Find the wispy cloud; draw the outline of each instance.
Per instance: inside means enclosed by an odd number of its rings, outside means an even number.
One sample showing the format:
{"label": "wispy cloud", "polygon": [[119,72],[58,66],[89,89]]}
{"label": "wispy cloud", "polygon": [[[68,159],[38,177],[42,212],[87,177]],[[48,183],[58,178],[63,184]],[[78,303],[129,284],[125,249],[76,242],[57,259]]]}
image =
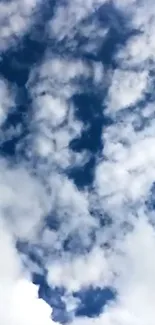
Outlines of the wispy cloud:
{"label": "wispy cloud", "polygon": [[0,81],[0,125],[2,125],[6,119],[12,108],[15,104],[15,101],[13,89],[11,89],[11,85],[8,84],[6,80],[2,79]]}

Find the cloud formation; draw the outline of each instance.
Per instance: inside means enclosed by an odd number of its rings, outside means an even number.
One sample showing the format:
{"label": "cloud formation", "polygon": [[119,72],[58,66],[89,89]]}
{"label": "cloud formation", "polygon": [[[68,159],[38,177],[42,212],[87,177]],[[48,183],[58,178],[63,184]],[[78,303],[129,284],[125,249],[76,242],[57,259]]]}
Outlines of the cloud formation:
{"label": "cloud formation", "polygon": [[[28,105],[30,111],[28,133],[18,144],[23,149],[23,157],[15,150],[16,160],[7,159],[2,153],[0,159],[0,304],[0,322],[5,325],[51,325],[62,321],[51,320],[54,313],[50,305],[52,301],[45,302],[40,296],[39,285],[34,283],[34,273],[45,278],[50,292],[54,289],[62,291],[61,299],[69,315],[67,321],[74,325],[86,324],[125,325],[153,325],[155,316],[154,309],[154,258],[155,240],[154,215],[155,143],[154,82],[154,44],[153,40],[154,18],[153,9],[146,10],[145,1],[88,1],[83,5],[82,1],[77,0],[73,2],[57,3],[53,9],[53,16],[47,20],[46,35],[48,39],[44,52],[40,60],[31,66],[27,82],[23,87],[29,98]],[[39,2],[25,1],[21,4],[16,1],[0,3],[1,40],[0,49],[2,56],[24,36],[35,22],[35,14],[40,12]],[[78,149],[73,147],[72,143],[80,141],[84,133],[90,138],[89,132],[92,121],[86,114],[78,115],[75,103],[75,95],[80,99],[84,93],[98,96],[102,106],[99,113],[97,104],[92,101],[90,107],[92,120],[101,115],[102,123],[102,146],[95,154],[92,183],[80,188],[71,174],[72,169],[82,171],[94,155],[88,147]],[[93,317],[76,315],[77,308],[83,303],[75,294],[91,288],[111,288],[115,294],[114,299],[105,303],[100,314]],[[11,108],[16,106],[18,87],[0,76],[0,121],[2,137],[4,125]],[[103,58],[105,53],[111,46],[112,33],[117,30],[117,35],[123,36],[120,27],[124,22],[124,31],[129,30],[125,41],[115,39],[116,44],[112,59],[105,63]],[[52,50],[51,40],[60,50]],[[87,103],[85,102],[81,108],[85,113]],[[153,1],[149,0],[149,6],[154,9]],[[104,16],[104,24],[100,23]]]}
{"label": "cloud formation", "polygon": [[0,49],[1,52],[5,51],[10,48],[14,47],[19,39],[26,33],[28,29],[31,25],[31,19],[40,1],[33,0],[35,1],[24,0],[21,5],[21,2],[17,0],[15,1],[2,1],[0,5],[0,24],[1,28],[0,35],[1,40]]}

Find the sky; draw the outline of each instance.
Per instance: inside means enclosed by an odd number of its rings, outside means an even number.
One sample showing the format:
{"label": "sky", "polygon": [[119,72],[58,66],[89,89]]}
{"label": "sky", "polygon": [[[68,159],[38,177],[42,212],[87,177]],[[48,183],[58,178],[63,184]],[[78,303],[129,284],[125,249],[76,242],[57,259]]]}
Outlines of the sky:
{"label": "sky", "polygon": [[7,325],[154,325],[155,313],[154,305],[155,297],[155,151],[155,98],[154,94],[155,78],[155,4],[153,0],[58,0],[0,0],[0,324]]}

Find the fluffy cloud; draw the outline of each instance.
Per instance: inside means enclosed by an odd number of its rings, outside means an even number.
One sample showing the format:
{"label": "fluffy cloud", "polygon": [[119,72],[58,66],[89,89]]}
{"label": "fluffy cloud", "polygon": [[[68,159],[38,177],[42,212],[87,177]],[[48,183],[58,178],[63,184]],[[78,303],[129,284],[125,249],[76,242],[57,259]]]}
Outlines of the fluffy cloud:
{"label": "fluffy cloud", "polygon": [[111,303],[105,307],[103,313],[98,317],[92,320],[84,318],[73,321],[73,324],[86,324],[90,323],[99,325],[103,323],[107,325],[121,325],[125,324],[130,325],[132,324],[137,325],[143,324],[144,325],[153,324],[154,320],[154,310],[153,306],[154,296],[154,282],[153,277],[155,264],[151,254],[147,254],[154,250],[155,240],[155,235],[154,230],[148,222],[146,217],[142,218],[136,221],[134,231],[121,240],[117,240],[115,251],[112,255],[112,259],[113,269],[116,273],[114,285],[118,293],[116,301]]}
{"label": "fluffy cloud", "polygon": [[[82,0],[75,0],[74,2],[70,1],[69,0],[67,4],[62,5],[58,5],[55,12],[54,18],[49,24],[49,32],[60,40],[64,39],[66,36],[70,38],[71,36],[72,38],[75,33],[75,31],[77,26],[83,19],[87,18],[90,14],[94,13],[97,9],[105,3],[108,1],[104,0],[90,0],[85,3],[82,2]],[[72,32],[74,33],[72,36],[71,33]]]}
{"label": "fluffy cloud", "polygon": [[80,155],[69,149],[69,144],[73,138],[80,137],[83,128],[83,123],[76,119],[74,111],[74,106],[71,99],[76,92],[82,92],[82,87],[80,83],[81,80],[87,80],[91,75],[96,85],[97,84],[100,86],[103,74],[103,69],[99,70],[99,65],[95,64],[91,67],[81,60],[69,60],[66,58],[61,59],[60,57],[52,59],[50,58],[47,52],[42,63],[42,64],[35,68],[32,72],[28,81],[27,86],[31,94],[34,115],[33,116],[33,126],[35,122],[36,132],[34,138],[33,137],[35,151],[38,156],[49,159],[50,163],[63,169],[67,168],[72,165],[83,165],[89,156],[89,154],[85,151]]}
{"label": "fluffy cloud", "polygon": [[1,211],[0,232],[0,257],[1,255],[0,264],[0,321],[6,325],[10,324],[11,325],[38,324],[42,325],[44,321],[48,325],[53,324],[53,323],[50,317],[52,311],[50,307],[42,300],[38,298],[38,288],[32,284],[31,280],[31,276],[28,271],[24,270],[19,254],[16,249],[16,242],[14,237],[2,217],[2,213]]}
{"label": "fluffy cloud", "polygon": [[[108,264],[107,259],[103,251],[96,247],[95,249],[83,256],[67,258],[67,254],[61,262],[52,263],[47,266],[48,274],[48,283],[57,286],[61,286],[65,287],[67,291],[72,292],[81,290],[81,289],[89,287],[90,285],[94,287],[106,287],[110,282],[112,276],[111,271]],[[79,271],[82,270],[82,272]]]}
{"label": "fluffy cloud", "polygon": [[17,41],[28,29],[31,24],[31,19],[33,15],[37,5],[39,4],[39,1],[35,0],[34,1],[24,0],[21,4],[21,2],[17,0],[18,1],[8,1],[4,2],[2,1],[0,5],[0,34],[1,40],[0,49],[2,52],[15,45]]}
{"label": "fluffy cloud", "polygon": [[148,72],[146,71],[138,72],[130,71],[116,70],[112,78],[112,83],[110,87],[109,88],[107,104],[107,110],[111,112],[120,110],[133,105],[139,100],[143,99],[146,91],[147,93],[148,83]]}
{"label": "fluffy cloud", "polygon": [[[100,315],[92,319],[85,317],[73,319],[72,324],[77,325],[90,323],[110,325],[152,325],[154,321],[154,276],[155,266],[153,253],[155,246],[154,211],[147,205],[155,180],[155,120],[153,94],[149,103],[147,96],[152,90],[154,77],[151,73],[154,62],[153,39],[154,17],[152,8],[147,10],[143,0],[137,7],[138,1],[117,1],[113,4],[128,20],[131,29],[137,29],[140,33],[130,37],[126,44],[119,48],[114,58],[118,68],[109,73],[111,80],[105,83],[105,68],[101,62],[91,62],[66,55],[51,55],[49,48],[40,62],[32,68],[26,88],[31,98],[32,118],[30,122],[29,147],[29,162],[19,161],[14,165],[1,158],[0,163],[0,188],[1,192],[0,213],[0,322],[5,325],[43,325],[50,325],[54,323],[51,319],[52,310],[38,295],[38,288],[32,282],[32,272],[37,269],[29,258],[27,251],[20,253],[16,247],[18,242],[24,242],[40,259],[47,274],[47,280],[50,287],[64,287],[67,292],[65,299],[66,307],[73,315],[79,301],[72,301],[72,292],[91,287],[112,287],[116,294],[116,300],[105,305]],[[109,125],[104,125],[102,138],[103,150],[97,160],[94,182],[90,188],[79,189],[66,173],[72,167],[85,165],[91,155],[86,150],[78,153],[69,148],[73,139],[80,137],[87,126],[76,118],[75,109],[72,99],[74,95],[84,92],[83,82],[90,80],[99,90],[108,89],[105,101],[105,93],[101,92],[104,108],[103,117],[109,118]],[[82,29],[80,22],[93,13],[107,1],[88,1],[85,5],[80,0],[56,6],[53,19],[48,26],[49,34],[63,41],[67,35],[73,40],[76,28],[91,41],[85,51],[94,48],[97,22],[87,24]],[[1,50],[7,49],[14,39],[14,35],[21,36],[27,29],[37,3],[24,1],[21,7],[19,2],[0,4],[0,19],[7,22],[1,30],[2,38]],[[2,123],[14,101],[10,86],[2,79],[0,84]],[[100,36],[104,38],[109,28],[100,28]],[[106,215],[110,221],[102,227],[100,226]],[[70,241],[70,249],[65,249],[65,241]],[[36,170],[32,165],[36,158]],[[52,225],[56,219],[56,226]],[[41,266],[37,266],[40,273]]]}
{"label": "fluffy cloud", "polygon": [[[123,66],[144,69],[142,68],[148,69],[149,67],[153,68],[154,58],[154,50],[155,46],[154,37],[154,24],[155,20],[154,13],[154,2],[151,0],[147,4],[143,1],[137,2],[136,0],[133,4],[129,1],[123,2],[119,1],[116,1],[116,7],[118,4],[118,8],[124,11],[127,10],[130,12],[130,23],[133,29],[138,32],[132,34],[134,35],[128,40],[127,45],[119,50],[117,55],[117,59],[119,63]],[[125,5],[122,9],[122,2]]]}
{"label": "fluffy cloud", "polygon": [[12,231],[18,238],[25,239],[31,238],[33,239],[38,230],[38,225],[41,223],[42,219],[48,212],[49,207],[50,207],[45,190],[39,181],[34,177],[29,172],[24,166],[18,166],[10,168],[8,164],[3,160],[0,163],[1,173],[0,177],[1,187],[1,193],[0,212],[3,217]]}
{"label": "fluffy cloud", "polygon": [[115,205],[113,207],[120,205],[129,203],[134,204],[137,202],[144,202],[148,194],[154,180],[155,167],[154,144],[154,119],[149,126],[138,132],[135,131],[132,124],[127,124],[128,118],[127,121],[123,123],[118,123],[117,126],[109,127],[104,135],[105,146],[104,153],[107,160],[99,165],[96,171],[96,177],[97,187],[101,196],[105,199],[108,205],[110,201]]}

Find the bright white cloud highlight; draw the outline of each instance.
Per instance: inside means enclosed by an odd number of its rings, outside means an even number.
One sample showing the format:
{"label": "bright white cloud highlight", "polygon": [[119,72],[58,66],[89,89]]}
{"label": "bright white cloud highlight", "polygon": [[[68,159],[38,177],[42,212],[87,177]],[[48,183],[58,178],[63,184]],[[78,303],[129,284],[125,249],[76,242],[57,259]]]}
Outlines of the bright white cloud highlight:
{"label": "bright white cloud highlight", "polygon": [[107,103],[107,108],[108,112],[110,111],[111,113],[116,111],[116,112],[127,107],[129,107],[136,104],[137,101],[143,99],[144,96],[148,86],[148,72],[146,71],[138,72],[130,71],[116,70],[112,78],[112,83],[109,89]]}

